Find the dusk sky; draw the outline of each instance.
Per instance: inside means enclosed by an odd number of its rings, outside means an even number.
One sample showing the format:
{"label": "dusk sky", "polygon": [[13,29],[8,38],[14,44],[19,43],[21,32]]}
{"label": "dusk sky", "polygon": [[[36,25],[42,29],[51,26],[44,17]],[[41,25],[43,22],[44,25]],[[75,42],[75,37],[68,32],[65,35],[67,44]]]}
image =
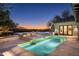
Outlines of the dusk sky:
{"label": "dusk sky", "polygon": [[24,3],[26,4],[11,4],[11,8],[12,6],[11,11],[11,18],[12,20],[20,25],[34,25],[32,26],[39,25],[46,25],[48,21],[52,18],[57,15],[59,15],[63,12],[61,11],[67,10],[72,11],[71,4],[52,4],[54,3],[50,4],[30,4]]}

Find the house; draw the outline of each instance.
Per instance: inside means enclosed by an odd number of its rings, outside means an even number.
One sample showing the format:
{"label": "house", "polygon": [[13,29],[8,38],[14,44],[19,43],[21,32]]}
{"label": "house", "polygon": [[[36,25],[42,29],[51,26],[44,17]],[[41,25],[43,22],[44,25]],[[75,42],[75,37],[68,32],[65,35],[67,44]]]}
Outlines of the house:
{"label": "house", "polygon": [[54,23],[53,26],[54,24],[54,30],[55,34],[63,35],[67,35],[74,36],[72,35],[76,36],[78,33],[78,31],[76,23],[74,17],[73,16],[71,17],[66,19],[60,20],[60,23],[59,21]]}

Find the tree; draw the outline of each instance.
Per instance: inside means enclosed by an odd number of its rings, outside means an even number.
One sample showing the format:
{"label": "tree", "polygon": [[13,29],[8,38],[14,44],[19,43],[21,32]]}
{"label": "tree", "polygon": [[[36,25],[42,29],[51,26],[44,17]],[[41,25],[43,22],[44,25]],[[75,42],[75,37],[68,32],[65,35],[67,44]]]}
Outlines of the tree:
{"label": "tree", "polygon": [[50,21],[48,21],[47,25],[49,28],[52,24],[53,23],[51,19]]}
{"label": "tree", "polygon": [[16,28],[17,24],[13,22],[14,21],[10,19],[10,12],[7,8],[6,6],[5,8],[5,4],[0,4],[0,26],[4,32],[5,31],[7,30],[8,31],[12,29]]}
{"label": "tree", "polygon": [[52,19],[53,21],[53,23],[61,22],[62,20],[60,16],[56,16]]}
{"label": "tree", "polygon": [[54,31],[54,24],[52,20],[48,21],[47,27],[48,26],[50,30]]}
{"label": "tree", "polygon": [[66,18],[70,16],[70,12],[66,10],[65,9],[62,13],[62,18]]}

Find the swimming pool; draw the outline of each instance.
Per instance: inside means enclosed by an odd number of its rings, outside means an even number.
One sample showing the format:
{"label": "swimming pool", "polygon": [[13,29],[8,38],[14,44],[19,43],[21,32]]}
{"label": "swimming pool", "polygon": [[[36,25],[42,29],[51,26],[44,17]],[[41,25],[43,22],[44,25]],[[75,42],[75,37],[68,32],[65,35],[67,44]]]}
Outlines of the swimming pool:
{"label": "swimming pool", "polygon": [[[47,56],[48,55],[56,49],[56,47],[57,47],[66,40],[65,39],[63,36],[50,36],[43,38],[35,39],[30,42],[28,42],[21,44],[17,45],[25,49],[26,50],[30,51],[34,53],[39,56]],[[32,45],[32,43],[33,43],[33,44]]]}

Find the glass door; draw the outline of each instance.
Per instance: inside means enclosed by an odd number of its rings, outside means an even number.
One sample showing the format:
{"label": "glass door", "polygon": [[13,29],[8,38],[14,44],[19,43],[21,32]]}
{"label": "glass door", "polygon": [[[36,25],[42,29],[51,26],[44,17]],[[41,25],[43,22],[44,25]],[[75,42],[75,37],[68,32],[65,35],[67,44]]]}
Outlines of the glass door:
{"label": "glass door", "polygon": [[63,26],[59,26],[59,33],[62,35],[65,33],[63,32],[64,30]]}
{"label": "glass door", "polygon": [[73,35],[73,27],[74,26],[70,25],[68,27],[68,35]]}
{"label": "glass door", "polygon": [[64,26],[64,35],[65,35],[69,34],[67,33],[68,31],[67,30],[67,26],[68,25]]}

